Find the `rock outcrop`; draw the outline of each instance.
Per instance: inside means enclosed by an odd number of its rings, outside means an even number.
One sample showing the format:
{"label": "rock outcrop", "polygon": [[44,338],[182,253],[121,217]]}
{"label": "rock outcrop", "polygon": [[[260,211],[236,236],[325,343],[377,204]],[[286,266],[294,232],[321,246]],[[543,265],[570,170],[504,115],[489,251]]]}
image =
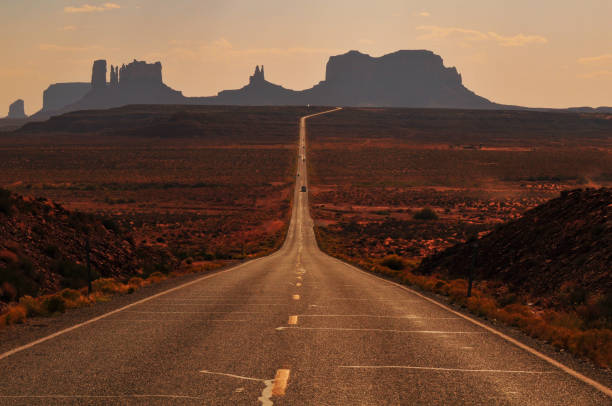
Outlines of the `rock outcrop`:
{"label": "rock outcrop", "polygon": [[158,85],[162,84],[162,66],[160,62],[149,64],[144,61],[137,61],[135,58],[133,62],[126,65],[124,64],[119,70],[119,78],[118,80],[121,85],[134,83],[139,84],[151,84]]}
{"label": "rock outcrop", "polygon": [[107,64],[106,60],[96,60],[93,65],[92,72],[92,76],[91,85],[94,89],[106,87],[106,82]]}
{"label": "rock outcrop", "polygon": [[299,101],[300,93],[269,82],[265,79],[263,66],[256,66],[254,74],[249,77],[249,84],[240,89],[234,90],[226,90],[219,92],[216,97],[200,98],[189,98],[188,102],[192,104],[208,104],[231,105],[285,105],[304,104]]}
{"label": "rock outcrop", "polygon": [[25,113],[24,106],[24,102],[22,99],[18,99],[9,106],[8,118],[11,119],[23,119],[27,117]]}
{"label": "rock outcrop", "polygon": [[463,86],[461,76],[454,67],[444,67],[442,58],[430,51],[420,50],[416,51],[400,51],[377,58],[355,51],[351,51],[345,54],[331,57],[327,64],[325,80],[311,88],[303,91],[293,91],[271,83],[265,80],[263,66],[257,66],[254,73],[249,79],[249,84],[241,89],[218,92],[217,97],[189,99],[191,103],[212,104],[235,104],[239,105],[260,104],[300,104],[323,105],[395,107],[494,109],[503,107],[475,94]]}
{"label": "rock outcrop", "polygon": [[258,83],[260,83],[265,82],[264,67],[262,64],[261,68],[261,70],[259,66],[256,66],[254,74],[249,78],[249,84],[252,85]]}
{"label": "rock outcrop", "polygon": [[106,79],[106,60],[96,60],[92,69],[92,82],[89,91],[80,98],[53,113],[63,113],[77,110],[92,109],[103,109],[132,104],[186,104],[186,99],[181,92],[172,89],[164,84],[162,80],[162,67],[160,62],[150,64],[143,61],[134,61],[121,67],[111,65],[110,74],[110,83]]}
{"label": "rock outcrop", "polygon": [[43,93],[43,103],[42,112],[52,112],[61,110],[64,107],[76,102],[91,90],[91,83],[87,82],[74,82],[72,83],[58,83],[50,85]]}
{"label": "rock outcrop", "polygon": [[304,92],[306,102],[312,104],[356,106],[407,107],[482,108],[494,108],[495,104],[475,94],[463,86],[461,76],[454,67],[445,67],[440,56],[426,50],[403,50],[376,58],[356,51],[351,51],[345,54],[331,57],[327,63],[325,80],[312,88]]}
{"label": "rock outcrop", "polygon": [[[266,81],[263,66],[257,66],[247,85],[239,89],[222,91],[211,97],[184,97],[181,92],[172,89],[164,84],[162,78],[162,66],[160,62],[150,63],[135,60],[127,65],[110,66],[110,81],[106,80],[107,65],[105,60],[94,61],[90,90],[82,94],[84,87],[67,84],[56,84],[57,92],[47,96],[43,110],[33,118],[39,118],[51,112],[55,114],[84,109],[102,109],[131,104],[194,104],[217,105],[324,105],[435,108],[483,109],[518,108],[514,106],[499,105],[475,94],[463,86],[461,76],[454,67],[444,67],[442,58],[430,51],[422,50],[408,51],[404,50],[379,57],[374,57],[355,51],[331,57],[327,64],[325,79],[309,89],[298,92]],[[58,96],[60,88],[65,94]],[[51,93],[51,87],[46,91]]]}

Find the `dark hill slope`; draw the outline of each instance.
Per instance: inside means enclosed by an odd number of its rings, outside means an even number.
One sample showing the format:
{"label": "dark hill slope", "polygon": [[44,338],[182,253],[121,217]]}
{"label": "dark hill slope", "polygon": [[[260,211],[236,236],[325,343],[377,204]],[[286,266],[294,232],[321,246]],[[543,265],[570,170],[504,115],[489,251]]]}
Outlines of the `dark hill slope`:
{"label": "dark hill slope", "polygon": [[[220,138],[226,142],[230,140],[237,142],[262,143],[295,142],[299,117],[324,110],[321,108],[293,107],[250,107],[226,106],[153,105],[131,105],[105,110],[90,110],[76,111],[53,117],[44,122],[33,122],[27,124],[15,134],[20,135],[52,134],[107,135],[170,138],[200,137],[212,140]],[[248,134],[248,142],[243,136]]]}
{"label": "dark hill slope", "polygon": [[113,222],[92,215],[69,211],[44,198],[36,199],[18,196],[0,188],[0,311],[5,303],[27,294],[32,295],[53,292],[65,287],[78,288],[85,286],[87,281],[85,263],[85,243],[88,233],[90,242],[90,256],[94,278],[101,277],[126,277],[136,270],[133,245],[125,239]]}
{"label": "dark hill slope", "polygon": [[[474,275],[475,279],[498,280],[508,284],[513,290],[539,297],[555,297],[556,293],[570,286],[576,292],[584,292],[591,295],[600,293],[606,295],[612,294],[612,188],[565,191],[561,196],[526,212],[520,219],[502,225],[478,241],[477,255]],[[416,271],[424,274],[441,273],[453,278],[466,278],[473,263],[474,249],[470,244],[459,244],[425,260]]]}

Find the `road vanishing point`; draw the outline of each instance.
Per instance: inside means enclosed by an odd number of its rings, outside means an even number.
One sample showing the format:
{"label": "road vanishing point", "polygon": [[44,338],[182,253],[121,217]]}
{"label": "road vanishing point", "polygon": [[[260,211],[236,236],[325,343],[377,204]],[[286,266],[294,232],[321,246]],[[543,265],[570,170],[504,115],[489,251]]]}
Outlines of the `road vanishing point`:
{"label": "road vanishing point", "polygon": [[143,297],[132,295],[115,299],[124,303],[119,307],[40,335],[31,332],[29,342],[0,343],[0,405],[465,405],[612,405],[611,390],[492,328],[405,287],[364,272],[322,253],[317,245],[309,212],[307,184],[306,121],[317,113],[300,119],[297,173],[290,226],[283,247],[271,255],[192,280]]}

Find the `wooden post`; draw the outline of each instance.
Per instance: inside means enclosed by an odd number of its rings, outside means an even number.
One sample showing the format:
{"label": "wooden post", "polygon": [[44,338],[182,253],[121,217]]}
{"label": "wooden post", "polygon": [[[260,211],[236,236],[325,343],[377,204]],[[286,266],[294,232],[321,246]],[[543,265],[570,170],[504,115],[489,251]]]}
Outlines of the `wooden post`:
{"label": "wooden post", "polygon": [[88,296],[91,295],[92,291],[91,271],[90,250],[90,245],[89,236],[87,236],[86,239],[85,250],[86,248],[86,263],[87,269],[88,291]]}
{"label": "wooden post", "polygon": [[478,244],[475,240],[472,244],[473,250],[472,263],[470,269],[469,267],[468,281],[467,298],[471,297],[472,288],[473,280],[474,269],[476,265],[476,262],[478,250]]}

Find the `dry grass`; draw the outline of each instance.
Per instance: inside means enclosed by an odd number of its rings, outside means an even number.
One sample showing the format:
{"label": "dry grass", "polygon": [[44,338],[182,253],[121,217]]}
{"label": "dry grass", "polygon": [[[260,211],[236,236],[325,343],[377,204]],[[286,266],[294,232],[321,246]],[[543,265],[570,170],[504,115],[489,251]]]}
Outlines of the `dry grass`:
{"label": "dry grass", "polygon": [[590,358],[596,364],[601,367],[608,368],[612,367],[612,330],[603,328],[599,329],[582,329],[583,323],[577,314],[573,313],[554,311],[537,312],[529,306],[523,304],[515,303],[503,306],[485,292],[476,288],[472,289],[472,297],[466,297],[467,281],[462,279],[444,280],[437,275],[428,276],[416,275],[408,271],[401,275],[401,282],[435,293],[446,296],[451,303],[459,304],[474,314],[484,318],[520,328],[524,332],[531,336],[545,341],[560,349],[566,350],[577,356]]}
{"label": "dry grass", "polygon": [[79,290],[71,289],[65,289],[57,293],[35,297],[27,295],[20,298],[19,302],[11,303],[0,316],[0,328],[11,325],[25,323],[30,317],[50,317],[64,312],[68,309],[90,306],[96,303],[109,301],[113,295],[122,294],[130,294],[142,287],[163,281],[169,278],[195,273],[207,272],[222,267],[221,263],[203,261],[184,266],[178,270],[172,272],[167,275],[160,272],[154,272],[146,278],[132,277],[125,283],[112,278],[101,278],[92,282],[92,293],[87,296],[87,289],[83,288]]}

